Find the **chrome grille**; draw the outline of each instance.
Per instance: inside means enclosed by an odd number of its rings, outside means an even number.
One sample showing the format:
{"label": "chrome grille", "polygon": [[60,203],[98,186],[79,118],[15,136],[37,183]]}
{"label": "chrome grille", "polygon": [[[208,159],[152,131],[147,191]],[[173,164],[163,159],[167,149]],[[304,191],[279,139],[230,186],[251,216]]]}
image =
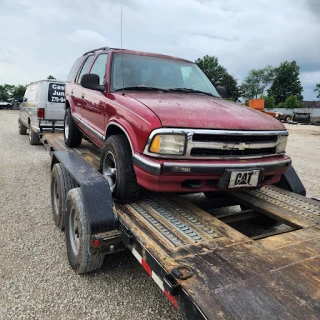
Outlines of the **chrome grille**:
{"label": "chrome grille", "polygon": [[[153,131],[150,135],[144,150],[144,154],[151,157],[162,158],[187,159],[206,159],[210,160],[215,159],[219,160],[224,159],[248,159],[268,157],[279,155],[277,152],[277,146],[279,142],[280,136],[287,136],[288,132],[284,130],[272,131],[252,131],[230,130],[189,129],[167,128],[161,128]],[[153,139],[157,134],[185,134],[186,138],[186,147],[185,154],[177,156],[163,155],[149,152],[150,145]]]}
{"label": "chrome grille", "polygon": [[257,131],[256,135],[246,135],[246,133],[234,135],[230,134],[226,135],[204,134],[198,134],[200,133],[193,134],[192,139],[189,143],[189,153],[191,157],[206,158],[219,158],[223,157],[228,158],[228,157],[233,158],[237,157],[241,158],[248,157],[259,157],[268,156],[276,154],[276,148],[279,138],[277,135],[260,135]]}

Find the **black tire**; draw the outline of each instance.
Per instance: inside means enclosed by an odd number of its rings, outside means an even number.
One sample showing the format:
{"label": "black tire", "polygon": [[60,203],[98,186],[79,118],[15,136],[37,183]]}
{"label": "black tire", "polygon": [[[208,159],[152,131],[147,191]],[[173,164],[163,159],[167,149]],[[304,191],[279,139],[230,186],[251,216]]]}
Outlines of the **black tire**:
{"label": "black tire", "polygon": [[[267,228],[275,227],[281,224],[280,222],[266,215],[262,215],[259,217],[253,218],[251,221],[255,224],[260,227]],[[250,208],[245,206],[246,205],[240,205],[242,211],[249,210],[250,210]]]}
{"label": "black tire", "polygon": [[20,117],[18,121],[19,133],[21,135],[25,135],[27,134],[27,130],[28,128],[22,124],[21,119],[20,121]]}
{"label": "black tire", "polygon": [[65,113],[64,122],[64,141],[67,146],[71,148],[75,148],[79,146],[80,146],[82,139],[83,135],[82,133],[77,127],[72,117],[70,108],[68,108]]}
{"label": "black tire", "polygon": [[65,230],[65,222],[66,200],[68,191],[79,186],[65,168],[61,164],[57,163],[59,164],[55,164],[51,173],[51,197],[52,213],[53,219],[57,227],[61,230]]}
{"label": "black tire", "polygon": [[30,145],[38,145],[40,143],[40,139],[38,134],[32,131],[31,124],[29,124],[29,141]]}
{"label": "black tire", "polygon": [[81,274],[93,271],[99,269],[103,263],[105,255],[89,255],[89,245],[90,237],[88,225],[88,221],[83,202],[81,190],[80,188],[76,188],[69,191],[67,196],[66,203],[67,207],[66,214],[66,241],[68,260],[72,268],[76,273]]}
{"label": "black tire", "polygon": [[[139,188],[133,166],[131,149],[129,143],[124,135],[118,134],[109,137],[105,142],[104,146],[101,153],[100,164],[101,172],[108,181],[109,183],[110,189],[116,201],[123,204],[132,203],[138,200]],[[116,169],[110,172],[111,171],[107,168]]]}

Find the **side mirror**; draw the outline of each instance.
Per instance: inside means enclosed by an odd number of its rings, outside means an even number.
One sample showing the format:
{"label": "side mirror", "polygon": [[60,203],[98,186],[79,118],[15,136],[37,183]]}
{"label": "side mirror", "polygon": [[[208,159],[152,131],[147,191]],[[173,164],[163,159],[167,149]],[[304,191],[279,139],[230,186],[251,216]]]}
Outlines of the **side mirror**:
{"label": "side mirror", "polygon": [[221,97],[221,98],[225,99],[227,96],[227,91],[225,87],[221,86],[217,86],[216,89]]}
{"label": "side mirror", "polygon": [[100,84],[100,79],[98,75],[96,74],[84,74],[81,78],[81,79],[80,83],[82,87],[94,90],[101,91],[101,92],[105,91],[105,87],[101,85]]}
{"label": "side mirror", "polygon": [[22,103],[23,101],[22,97],[21,99],[20,97],[18,100],[19,103]]}

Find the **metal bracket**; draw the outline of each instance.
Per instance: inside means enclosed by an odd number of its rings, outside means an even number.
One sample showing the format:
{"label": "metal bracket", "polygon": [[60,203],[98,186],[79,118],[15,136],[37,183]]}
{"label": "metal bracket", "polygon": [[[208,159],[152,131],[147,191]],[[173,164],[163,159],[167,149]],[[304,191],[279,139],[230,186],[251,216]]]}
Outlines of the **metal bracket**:
{"label": "metal bracket", "polygon": [[165,276],[164,274],[163,282],[164,288],[170,295],[174,296],[178,294],[180,288],[180,284],[177,281],[175,277],[171,274],[166,274]]}

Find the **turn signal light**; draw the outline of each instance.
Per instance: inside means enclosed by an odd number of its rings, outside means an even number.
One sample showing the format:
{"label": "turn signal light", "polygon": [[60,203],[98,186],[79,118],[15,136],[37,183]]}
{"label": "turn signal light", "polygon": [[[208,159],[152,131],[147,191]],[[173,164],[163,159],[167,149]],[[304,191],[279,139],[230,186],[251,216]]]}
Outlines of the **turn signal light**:
{"label": "turn signal light", "polygon": [[38,119],[44,119],[45,117],[45,112],[44,108],[38,108],[37,111],[37,115]]}

